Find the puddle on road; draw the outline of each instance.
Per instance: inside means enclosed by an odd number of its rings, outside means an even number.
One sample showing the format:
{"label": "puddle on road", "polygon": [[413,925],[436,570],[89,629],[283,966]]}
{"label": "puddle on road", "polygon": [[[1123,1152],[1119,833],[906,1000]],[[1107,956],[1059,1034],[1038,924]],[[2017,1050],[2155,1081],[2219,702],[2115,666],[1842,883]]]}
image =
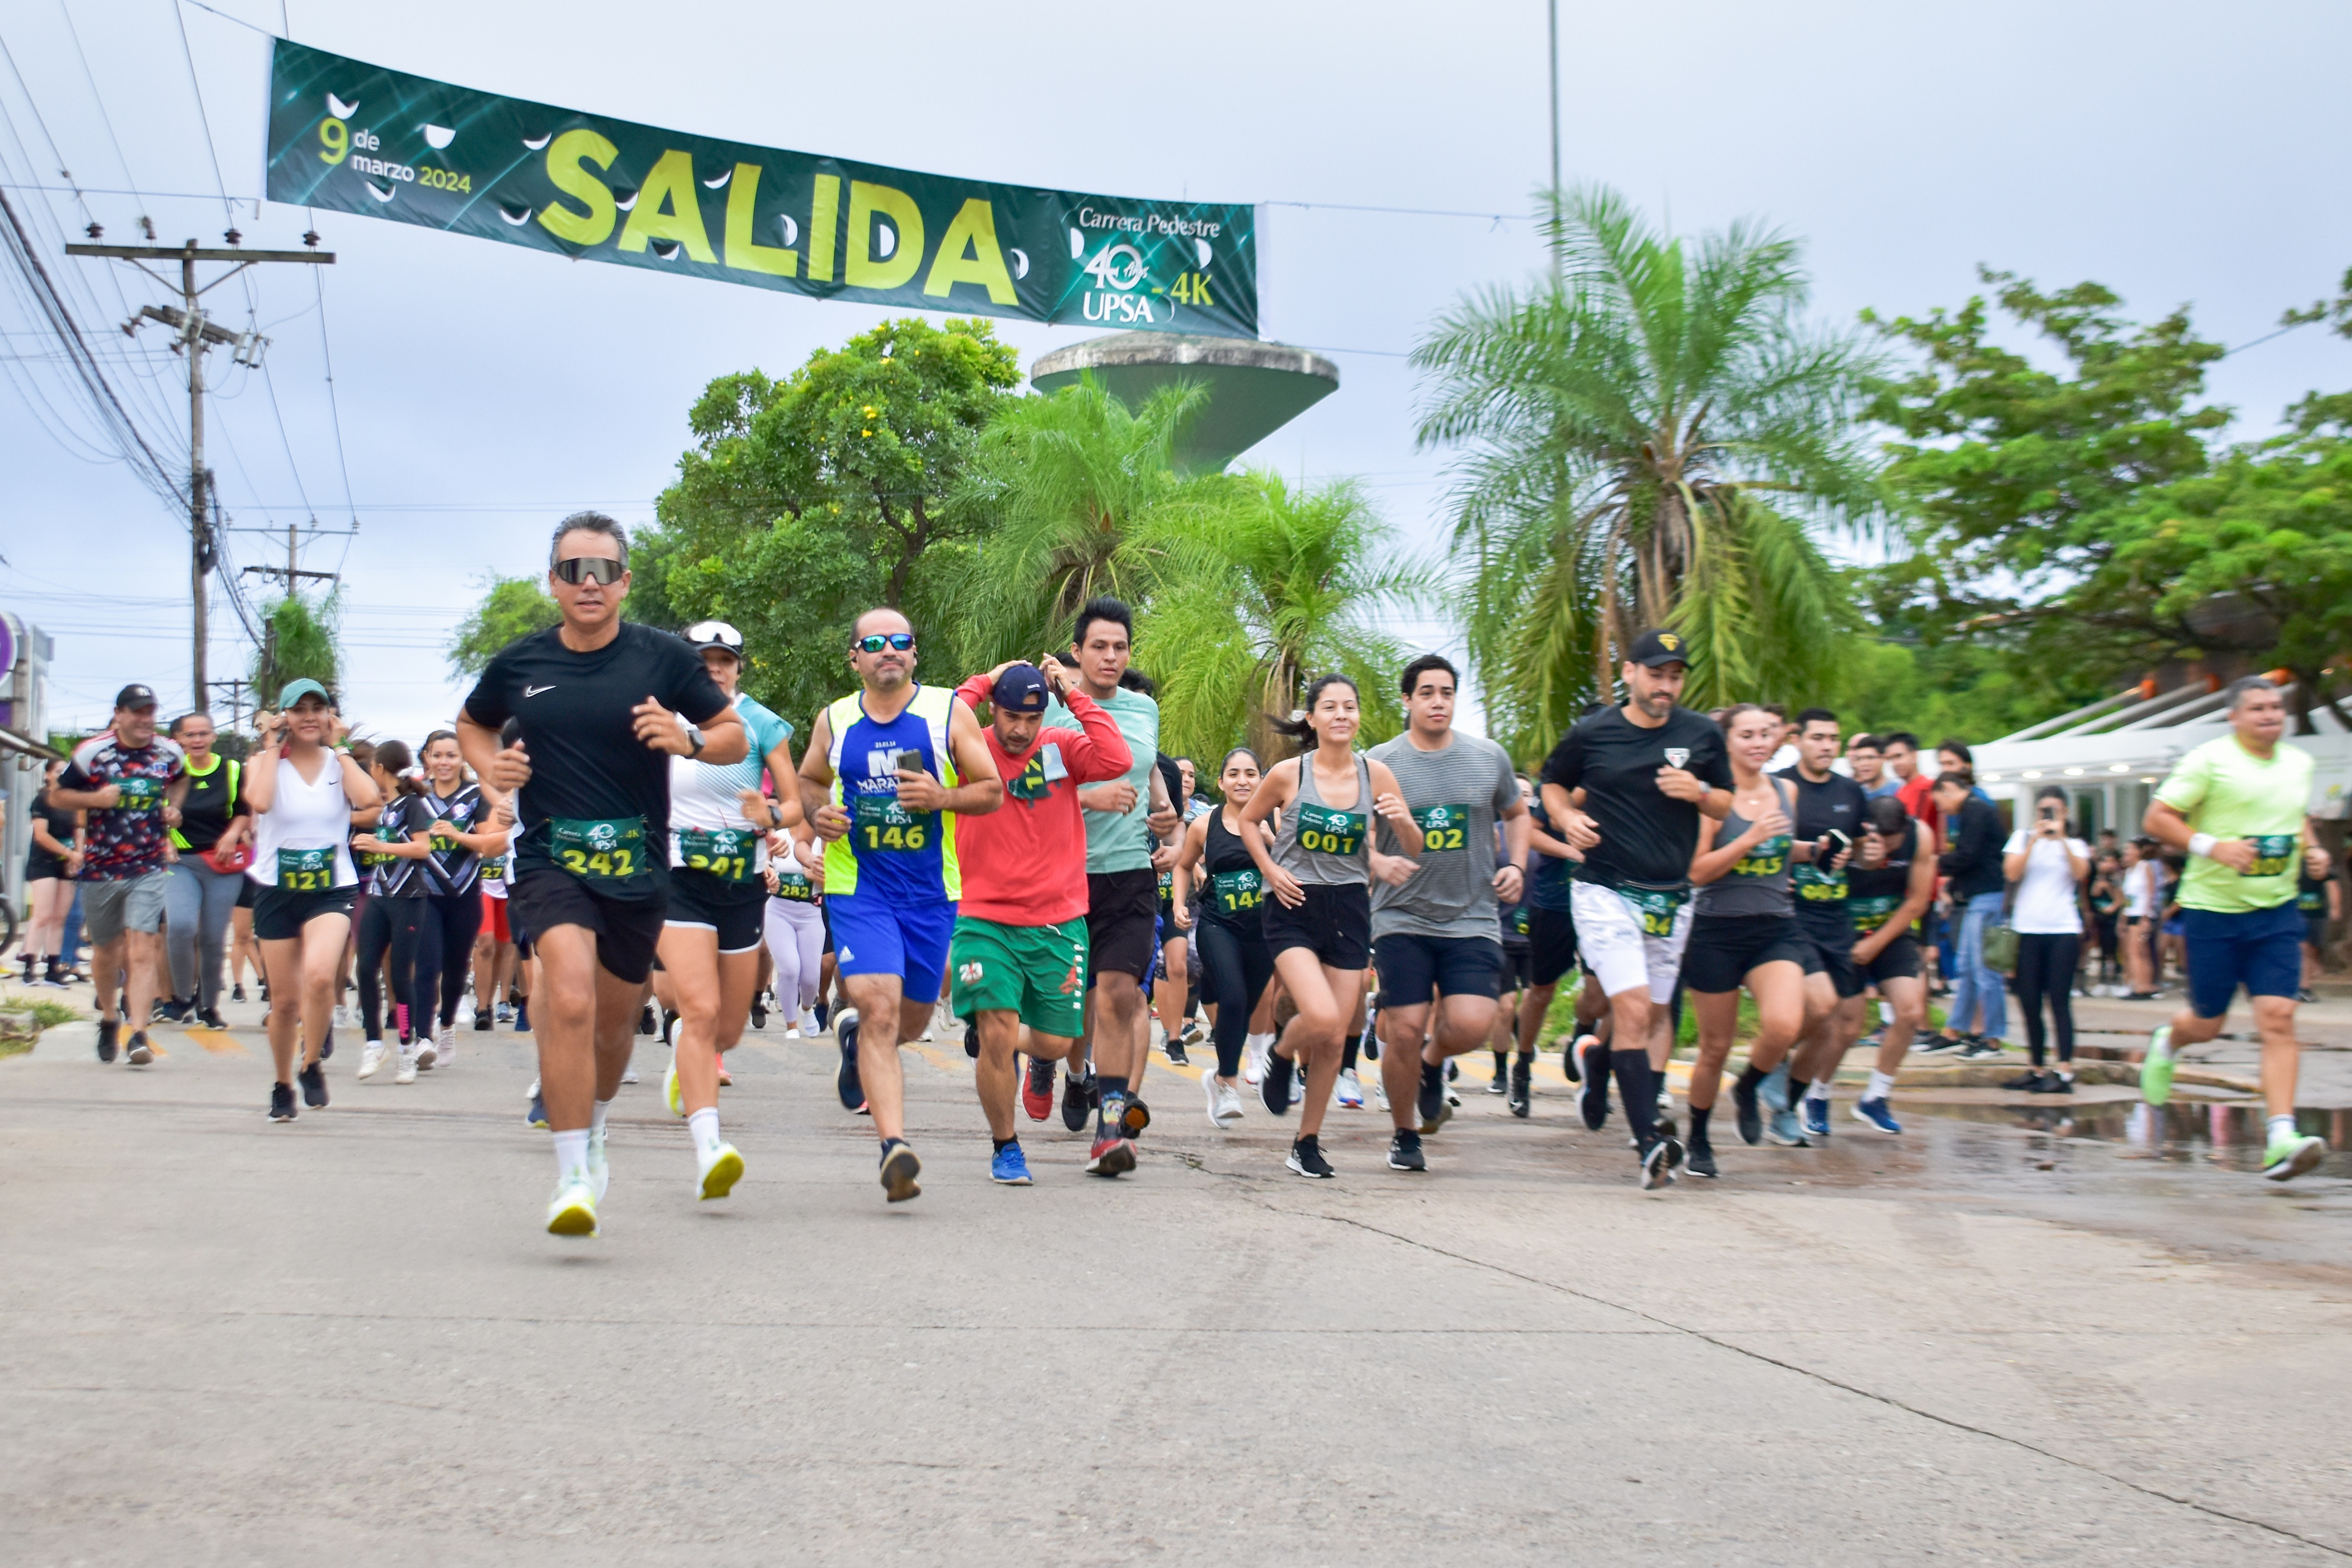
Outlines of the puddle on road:
{"label": "puddle on road", "polygon": [[[2260,1103],[2179,1101],[2159,1109],[2134,1100],[2072,1105],[1937,1102],[1915,1100],[1900,1105],[1900,1114],[2010,1128],[2047,1138],[2079,1139],[2118,1145],[2118,1159],[2209,1164],[2230,1170],[2259,1172],[2267,1139],[2266,1116]],[[2326,1139],[2330,1152],[2316,1174],[2352,1178],[2352,1110],[2300,1109],[2295,1114],[2298,1132]]]}

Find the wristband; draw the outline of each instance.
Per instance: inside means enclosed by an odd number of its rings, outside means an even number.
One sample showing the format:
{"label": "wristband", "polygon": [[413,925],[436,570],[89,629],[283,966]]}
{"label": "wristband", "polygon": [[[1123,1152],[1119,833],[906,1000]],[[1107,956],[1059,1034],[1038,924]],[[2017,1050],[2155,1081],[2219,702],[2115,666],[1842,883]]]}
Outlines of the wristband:
{"label": "wristband", "polygon": [[2189,854],[2202,858],[2209,858],[2219,841],[2213,834],[2200,832],[2192,835],[2188,846]]}

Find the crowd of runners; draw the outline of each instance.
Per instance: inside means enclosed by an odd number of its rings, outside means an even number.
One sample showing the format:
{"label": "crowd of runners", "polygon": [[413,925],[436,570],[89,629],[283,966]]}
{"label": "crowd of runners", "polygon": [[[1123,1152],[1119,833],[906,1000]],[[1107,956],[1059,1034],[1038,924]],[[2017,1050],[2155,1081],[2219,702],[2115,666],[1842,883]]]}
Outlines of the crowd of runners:
{"label": "crowd of runners", "polygon": [[[1622,702],[1592,707],[1528,777],[1496,742],[1454,729],[1457,671],[1428,654],[1399,672],[1404,732],[1360,749],[1365,692],[1328,674],[1276,725],[1294,754],[1227,751],[1204,797],[1188,762],[1163,755],[1151,683],[1132,667],[1129,609],[1105,597],[1078,611],[1067,648],[940,685],[919,679],[917,628],[888,607],[859,616],[845,655],[854,689],[815,716],[805,736],[739,689],[743,639],[718,620],[673,635],[625,621],[627,533],[608,517],[581,512],[555,529],[547,583],[562,619],[493,658],[448,728],[421,743],[354,742],[317,681],[287,684],[242,763],[222,756],[202,714],[157,732],[154,692],[126,687],[111,724],[54,769],[36,832],[26,979],[59,972],[58,885],[79,883],[97,988],[99,1060],[148,1064],[152,1017],[220,1025],[224,962],[256,947],[273,1062],[272,1120],[326,1106],[336,1027],[362,1031],[355,1078],[449,1070],[467,996],[473,1030],[530,1030],[541,1066],[525,1119],[550,1132],[556,1178],[546,1228],[593,1236],[609,1182],[605,1119],[649,1033],[667,1045],[662,1099],[689,1131],[698,1197],[727,1198],[746,1167],[719,1125],[727,1052],[773,1010],[794,1035],[833,1037],[843,1112],[870,1117],[887,1199],[918,1196],[921,1164],[907,1136],[899,1047],[958,1019],[1003,1184],[1032,1182],[1018,1127],[1058,1117],[1102,1178],[1135,1170],[1150,1056],[1199,1070],[1203,1112],[1216,1128],[1296,1116],[1286,1169],[1326,1179],[1325,1115],[1371,1099],[1392,1121],[1387,1167],[1418,1173],[1460,1102],[1453,1058],[1493,1052],[1492,1090],[1528,1117],[1538,1051],[1553,1037],[1588,1129],[1620,1116],[1641,1186],[1719,1175],[1713,1115],[1727,1080],[1738,1142],[1802,1147],[1831,1136],[1831,1083],[1877,1011],[1875,1059],[1850,1116],[1867,1134],[1900,1136],[1888,1093],[1913,1051],[1990,1054],[2002,1032],[2001,984],[1980,979],[1987,924],[2007,912],[2033,1069],[2010,1088],[2067,1094],[2084,914],[2148,923],[2158,893],[2071,835],[2063,791],[2008,831],[1957,744],[1927,776],[1910,735],[1847,739],[1830,710],[1681,707],[1688,650],[1672,630],[1643,631],[1624,652]],[[2312,760],[2286,742],[2279,690],[2255,677],[2229,690],[2231,733],[2190,752],[2158,791],[2133,867],[2172,854],[2187,1004],[2148,1043],[2142,1096],[2164,1104],[2180,1049],[2213,1037],[2241,986],[2261,1030],[2272,1179],[2314,1169],[2325,1147],[2294,1129],[2294,1018],[2316,886],[2336,896],[2306,818]],[[1926,1031],[1935,963],[1922,922],[1948,909],[1959,957],[1944,1031]],[[1697,1048],[1680,1118],[1666,1068],[1686,1010]],[[1571,1029],[1547,1027],[1570,971],[1580,972]],[[1753,1007],[1744,1064],[1728,1077],[1744,992]]]}

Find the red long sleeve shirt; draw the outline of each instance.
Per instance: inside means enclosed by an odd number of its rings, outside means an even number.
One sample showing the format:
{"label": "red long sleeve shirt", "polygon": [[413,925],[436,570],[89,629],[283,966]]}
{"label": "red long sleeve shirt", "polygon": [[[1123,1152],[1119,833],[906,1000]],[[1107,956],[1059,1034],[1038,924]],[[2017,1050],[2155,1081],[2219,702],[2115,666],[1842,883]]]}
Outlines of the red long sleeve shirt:
{"label": "red long sleeve shirt", "polygon": [[[956,847],[961,877],[961,913],[1014,926],[1055,925],[1087,912],[1086,827],[1076,796],[1079,787],[1122,778],[1132,765],[1131,750],[1111,715],[1075,688],[1063,700],[1084,731],[1045,726],[1030,748],[1016,758],[1004,750],[992,725],[982,725],[983,735],[1006,791],[1003,805],[991,814],[956,818]],[[989,700],[991,684],[986,675],[976,675],[959,687],[955,696],[975,710]]]}

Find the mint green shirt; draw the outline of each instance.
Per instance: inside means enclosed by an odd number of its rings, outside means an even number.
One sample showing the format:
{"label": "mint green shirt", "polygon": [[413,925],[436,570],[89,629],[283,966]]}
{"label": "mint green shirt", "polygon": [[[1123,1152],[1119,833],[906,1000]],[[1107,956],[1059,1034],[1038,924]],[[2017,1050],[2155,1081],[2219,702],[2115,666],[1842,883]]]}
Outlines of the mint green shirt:
{"label": "mint green shirt", "polygon": [[[1133,807],[1125,814],[1087,810],[1083,814],[1087,843],[1087,868],[1089,875],[1150,869],[1152,847],[1149,832],[1150,775],[1154,770],[1159,749],[1160,710],[1154,699],[1122,688],[1097,701],[1113,719],[1133,754],[1125,780],[1137,791]],[[1083,726],[1058,700],[1051,700],[1045,716],[1044,724],[1078,730]]]}
{"label": "mint green shirt", "polygon": [[2183,908],[2233,914],[2266,910],[2294,900],[2303,866],[2301,842],[2313,784],[2314,763],[2309,752],[2282,741],[2268,760],[2249,752],[2232,733],[2202,743],[2188,753],[2157,790],[2155,798],[2180,812],[2194,831],[2211,834],[2218,839],[2252,839],[2259,850],[2255,874],[2242,874],[2200,855],[2189,858],[2178,900]]}

